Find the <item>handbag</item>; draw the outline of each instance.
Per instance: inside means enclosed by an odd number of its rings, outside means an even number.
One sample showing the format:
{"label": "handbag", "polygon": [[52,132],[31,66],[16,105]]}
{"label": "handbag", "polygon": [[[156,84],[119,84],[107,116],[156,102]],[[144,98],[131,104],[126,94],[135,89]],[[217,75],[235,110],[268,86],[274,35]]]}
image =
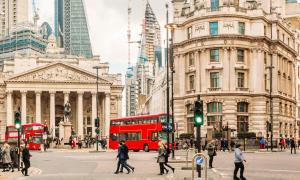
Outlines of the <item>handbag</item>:
{"label": "handbag", "polygon": [[216,156],[217,154],[215,150],[214,149],[213,156]]}

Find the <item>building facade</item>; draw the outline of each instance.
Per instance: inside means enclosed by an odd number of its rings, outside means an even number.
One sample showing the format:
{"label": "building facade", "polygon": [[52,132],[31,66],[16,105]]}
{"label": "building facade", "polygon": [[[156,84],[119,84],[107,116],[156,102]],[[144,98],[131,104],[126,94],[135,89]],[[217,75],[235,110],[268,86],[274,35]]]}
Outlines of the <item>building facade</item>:
{"label": "building facade", "polygon": [[[22,124],[37,122],[45,123],[49,125],[49,129],[52,137],[59,136],[58,126],[60,121],[62,121],[64,116],[64,106],[68,100],[71,105],[71,120],[73,131],[79,136],[83,137],[89,135],[95,136],[95,131],[94,120],[97,116],[97,101],[100,120],[100,130],[102,136],[109,136],[110,119],[122,116],[122,94],[123,86],[121,80],[121,74],[109,74],[109,64],[100,61],[99,57],[87,58],[80,56],[75,56],[65,55],[63,49],[56,47],[56,42],[54,36],[50,36],[45,55],[37,55],[33,54],[21,55],[16,53],[13,60],[5,60],[0,75],[0,100],[1,140],[3,140],[6,125],[14,125],[14,114],[19,108],[21,111],[21,116]],[[99,92],[97,95],[97,88],[96,84],[97,78],[94,66],[100,66],[99,73]]]}
{"label": "building facade", "polygon": [[54,22],[55,28],[55,35],[58,41],[58,46],[65,49],[66,53],[70,55],[76,55],[80,56],[82,55],[88,58],[93,57],[92,48],[90,40],[85,5],[83,0],[55,0],[55,18]]}
{"label": "building facade", "polygon": [[233,130],[238,133],[243,132],[253,132],[258,136],[267,137],[270,120],[270,88],[272,88],[273,114],[273,126],[274,138],[285,137],[299,137],[298,124],[296,117],[297,97],[296,86],[297,62],[299,54],[299,34],[296,28],[292,28],[284,18],[286,14],[285,1],[273,1],[273,5],[268,1],[224,0],[206,0],[194,1],[174,0],[174,23],[178,26],[174,31],[174,63],[175,69],[174,80],[174,90],[175,102],[174,106],[175,120],[178,124],[178,132],[194,133],[193,110],[194,102],[199,94],[204,103],[205,122],[202,133],[203,138],[209,131],[216,132],[221,132],[224,126],[228,125]]}
{"label": "building facade", "polygon": [[23,23],[28,21],[28,15],[29,17],[28,10],[28,0],[20,0],[0,0],[0,23],[1,21],[0,30],[0,36],[2,36],[7,35],[12,28],[19,23]]}

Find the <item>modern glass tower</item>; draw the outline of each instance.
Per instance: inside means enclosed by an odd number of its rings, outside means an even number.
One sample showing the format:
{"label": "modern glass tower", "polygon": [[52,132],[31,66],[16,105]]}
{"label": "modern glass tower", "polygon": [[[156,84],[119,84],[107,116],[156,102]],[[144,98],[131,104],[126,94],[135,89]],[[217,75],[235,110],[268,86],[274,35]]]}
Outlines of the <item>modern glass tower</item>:
{"label": "modern glass tower", "polygon": [[91,45],[88,28],[87,19],[85,11],[85,7],[83,1],[84,0],[55,0],[55,23],[54,21],[55,29],[55,35],[58,43],[58,47],[64,48],[66,53],[72,55],[82,55],[88,58],[92,58],[92,50]]}

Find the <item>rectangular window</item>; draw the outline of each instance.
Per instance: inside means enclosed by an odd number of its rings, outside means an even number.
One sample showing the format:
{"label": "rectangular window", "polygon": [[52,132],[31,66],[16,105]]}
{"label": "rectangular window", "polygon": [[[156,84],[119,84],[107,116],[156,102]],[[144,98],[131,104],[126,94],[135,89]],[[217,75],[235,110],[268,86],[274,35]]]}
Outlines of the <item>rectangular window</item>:
{"label": "rectangular window", "polygon": [[285,36],[286,35],[282,34],[282,41],[285,42]]}
{"label": "rectangular window", "polygon": [[238,87],[240,88],[244,88],[245,75],[246,74],[242,72],[238,72]]}
{"label": "rectangular window", "polygon": [[267,83],[267,74],[264,75],[264,80],[265,90],[268,90]]}
{"label": "rectangular window", "polygon": [[221,115],[217,115],[215,116],[207,116],[207,124],[208,126],[212,126],[215,131],[219,131],[222,130],[222,123],[223,125],[222,121],[222,117]]}
{"label": "rectangular window", "polygon": [[248,132],[249,129],[248,124],[248,116],[237,116],[237,132]]}
{"label": "rectangular window", "polygon": [[194,75],[191,75],[189,78],[189,88],[190,90],[194,90]]}
{"label": "rectangular window", "polygon": [[191,39],[192,37],[192,27],[188,27],[187,32],[187,39]]}
{"label": "rectangular window", "polygon": [[191,134],[194,134],[194,118],[192,117],[188,117],[187,120],[187,132]]}
{"label": "rectangular window", "polygon": [[237,61],[240,62],[244,62],[244,50],[240,49],[238,49],[237,52]]}
{"label": "rectangular window", "polygon": [[219,9],[219,0],[211,0],[211,11],[218,11]]}
{"label": "rectangular window", "polygon": [[267,54],[268,53],[264,52],[264,63],[266,66],[267,62]]}
{"label": "rectangular window", "polygon": [[240,35],[245,35],[245,23],[243,22],[239,22],[238,25],[239,30],[238,28],[238,30]]}
{"label": "rectangular window", "polygon": [[211,49],[210,52],[210,62],[219,62],[219,49]]}
{"label": "rectangular window", "polygon": [[277,40],[279,40],[280,35],[280,31],[278,29],[277,31]]}
{"label": "rectangular window", "polygon": [[267,28],[268,27],[264,26],[264,36],[268,35],[267,34]]}
{"label": "rectangular window", "polygon": [[193,66],[195,64],[194,53],[190,53],[189,56],[189,66]]}
{"label": "rectangular window", "polygon": [[210,27],[210,35],[211,35],[213,36],[218,35],[218,22],[211,22],[209,23]]}
{"label": "rectangular window", "polygon": [[210,75],[210,82],[211,88],[219,88],[219,72],[211,72]]}

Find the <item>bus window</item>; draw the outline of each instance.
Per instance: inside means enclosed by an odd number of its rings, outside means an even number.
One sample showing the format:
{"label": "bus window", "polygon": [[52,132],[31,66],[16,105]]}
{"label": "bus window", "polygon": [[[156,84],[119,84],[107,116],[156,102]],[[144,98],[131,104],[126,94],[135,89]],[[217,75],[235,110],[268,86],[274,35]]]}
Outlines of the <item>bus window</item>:
{"label": "bus window", "polygon": [[[44,130],[44,127],[42,126],[32,126],[32,130]],[[28,130],[27,128],[26,130]]]}
{"label": "bus window", "polygon": [[30,140],[30,142],[32,142],[36,144],[42,144],[42,137],[40,136],[33,136]]}
{"label": "bus window", "polygon": [[111,135],[111,139],[114,141],[118,141],[118,134],[114,133],[112,134]]}
{"label": "bus window", "polygon": [[152,141],[157,141],[158,139],[158,132],[152,132]]}
{"label": "bus window", "polygon": [[164,115],[160,117],[160,122],[165,123],[167,122],[167,117]]}
{"label": "bus window", "polygon": [[122,134],[119,134],[119,140],[128,140],[128,134],[124,133],[120,133]]}

